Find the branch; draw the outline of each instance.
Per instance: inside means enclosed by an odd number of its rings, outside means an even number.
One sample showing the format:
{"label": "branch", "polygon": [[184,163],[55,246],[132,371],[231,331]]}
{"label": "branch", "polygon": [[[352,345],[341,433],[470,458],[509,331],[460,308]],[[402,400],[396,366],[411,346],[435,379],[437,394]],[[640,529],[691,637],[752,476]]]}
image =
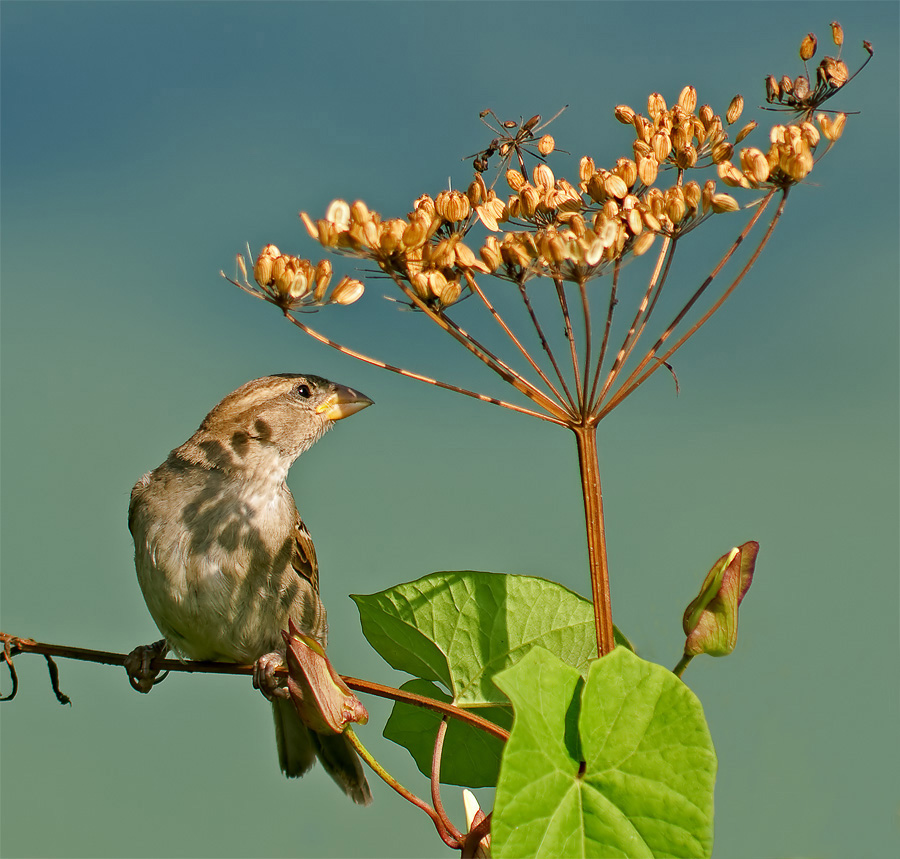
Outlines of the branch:
{"label": "branch", "polygon": [[[369,681],[346,676],[341,676],[345,683],[354,690],[428,709],[469,724],[490,734],[505,742],[510,735],[506,730],[483,718],[451,704]],[[127,655],[115,652],[93,650],[65,645],[49,644],[0,632],[0,641],[11,658],[18,653],[34,653],[102,664],[124,666]],[[156,658],[151,663],[152,669],[181,672],[244,675],[252,675],[254,666],[220,662],[190,661]],[[276,674],[287,675],[287,668],[276,668]]]}

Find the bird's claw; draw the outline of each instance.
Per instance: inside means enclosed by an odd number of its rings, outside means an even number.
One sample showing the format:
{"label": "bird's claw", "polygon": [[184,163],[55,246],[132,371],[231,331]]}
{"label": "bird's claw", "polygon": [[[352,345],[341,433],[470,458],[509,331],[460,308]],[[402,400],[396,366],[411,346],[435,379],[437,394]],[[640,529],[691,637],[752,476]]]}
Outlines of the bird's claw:
{"label": "bird's claw", "polygon": [[264,696],[270,700],[277,698],[289,698],[289,692],[286,686],[286,680],[279,678],[276,674],[276,669],[284,667],[284,654],[274,651],[259,657],[254,665],[253,678],[253,686],[261,691]]}
{"label": "bird's claw", "polygon": [[138,646],[125,658],[124,665],[132,688],[141,693],[147,693],[167,676],[168,670],[160,673],[160,669],[152,669],[151,664],[155,658],[165,656],[169,649],[168,642],[163,639],[152,644]]}

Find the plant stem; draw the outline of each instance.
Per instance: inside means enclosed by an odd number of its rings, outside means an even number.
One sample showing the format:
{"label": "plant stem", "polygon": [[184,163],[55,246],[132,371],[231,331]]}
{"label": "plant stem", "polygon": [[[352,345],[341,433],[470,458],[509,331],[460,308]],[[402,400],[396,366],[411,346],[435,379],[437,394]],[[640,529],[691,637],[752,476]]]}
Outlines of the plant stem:
{"label": "plant stem", "polygon": [[599,657],[605,656],[615,648],[614,640],[606,543],[596,436],[597,425],[593,422],[571,427],[576,436],[584,504],[596,632]]}

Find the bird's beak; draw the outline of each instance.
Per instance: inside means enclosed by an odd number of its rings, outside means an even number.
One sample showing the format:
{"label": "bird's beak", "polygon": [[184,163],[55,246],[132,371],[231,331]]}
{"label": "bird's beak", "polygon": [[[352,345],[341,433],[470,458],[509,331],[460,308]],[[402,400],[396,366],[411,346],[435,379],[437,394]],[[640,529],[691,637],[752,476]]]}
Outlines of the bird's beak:
{"label": "bird's beak", "polygon": [[335,389],[328,399],[316,408],[316,413],[324,415],[329,421],[336,421],[347,417],[373,404],[372,400],[361,393],[348,387],[340,385],[334,385]]}

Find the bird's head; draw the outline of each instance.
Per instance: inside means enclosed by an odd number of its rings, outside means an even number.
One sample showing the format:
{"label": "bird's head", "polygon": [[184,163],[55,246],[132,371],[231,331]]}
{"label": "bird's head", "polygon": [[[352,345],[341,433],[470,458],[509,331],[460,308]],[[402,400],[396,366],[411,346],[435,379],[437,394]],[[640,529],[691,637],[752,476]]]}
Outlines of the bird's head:
{"label": "bird's head", "polygon": [[286,468],[302,453],[314,444],[334,423],[372,404],[372,400],[355,390],[314,375],[300,374],[278,374],[249,381],[226,397],[209,412],[191,441],[203,451],[204,457],[211,465],[253,468],[265,465],[260,460],[279,459]]}

